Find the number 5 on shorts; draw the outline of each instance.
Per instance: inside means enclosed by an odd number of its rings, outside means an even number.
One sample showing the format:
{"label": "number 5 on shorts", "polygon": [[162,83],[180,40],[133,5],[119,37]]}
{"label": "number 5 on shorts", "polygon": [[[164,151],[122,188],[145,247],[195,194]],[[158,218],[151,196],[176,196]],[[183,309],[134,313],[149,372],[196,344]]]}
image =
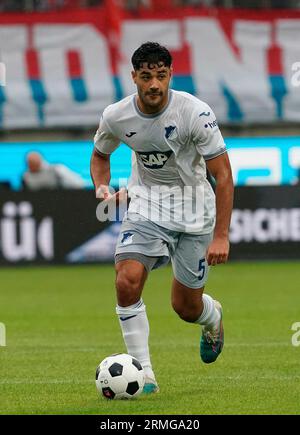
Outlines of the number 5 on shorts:
{"label": "number 5 on shorts", "polygon": [[199,269],[198,269],[200,273],[198,279],[201,280],[203,279],[205,272],[205,260],[206,262],[205,258],[201,259],[200,258],[199,265]]}

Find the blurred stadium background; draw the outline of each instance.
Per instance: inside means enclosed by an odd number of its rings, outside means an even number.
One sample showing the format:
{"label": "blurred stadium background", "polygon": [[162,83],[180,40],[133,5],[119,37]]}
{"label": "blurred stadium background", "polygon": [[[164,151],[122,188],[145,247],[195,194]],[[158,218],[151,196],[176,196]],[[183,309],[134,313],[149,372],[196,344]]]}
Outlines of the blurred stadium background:
{"label": "blurred stadium background", "polygon": [[[174,59],[173,88],[193,93],[210,104],[215,112],[226,142],[232,165],[236,191],[230,238],[232,260],[287,260],[285,266],[277,263],[233,263],[212,273],[212,281],[231,311],[228,316],[232,337],[228,352],[236,363],[234,367],[228,361],[219,367],[220,390],[213,392],[213,403],[197,408],[197,396],[191,393],[187,402],[174,412],[297,412],[295,381],[297,377],[297,358],[290,344],[290,325],[299,319],[300,196],[300,0],[294,0],[42,0],[1,0],[0,5],[0,264],[0,321],[6,324],[10,343],[1,364],[2,412],[98,412],[95,399],[84,399],[87,374],[102,357],[121,349],[122,341],[116,337],[118,326],[113,317],[113,267],[97,265],[112,260],[120,223],[99,223],[96,218],[96,202],[89,173],[89,161],[93,146],[93,139],[103,108],[134,91],[130,76],[130,57],[133,50],[146,39],[158,41],[169,47]],[[26,157],[29,151],[39,151],[47,162],[64,165],[82,178],[85,188],[31,191],[24,188],[22,179],[26,166]],[[178,328],[178,321],[172,318],[165,293],[165,305],[161,304],[160,284],[170,285],[170,269],[150,280],[152,302],[167,324]],[[117,187],[119,178],[127,179],[130,174],[130,152],[123,144],[112,157],[112,184]],[[155,408],[154,402],[144,402],[135,409],[124,403],[117,412],[171,413],[174,405],[170,395],[168,405]],[[177,393],[161,362],[159,343],[154,340],[153,357],[161,372],[161,385],[170,385],[170,393]],[[68,368],[76,358],[78,362],[76,376],[83,381],[73,389]],[[39,380],[46,363],[52,382],[41,392]],[[242,347],[249,363],[247,367],[238,350],[238,342],[245,346],[245,337],[255,348]],[[21,389],[19,375],[30,380],[30,401],[27,388]],[[266,337],[268,333],[269,371],[263,358]],[[162,327],[154,309],[150,309],[157,333]],[[50,388],[55,388],[62,399],[60,408]],[[98,264],[70,269],[67,264]],[[186,373],[173,366],[179,377],[186,378]],[[102,332],[100,353],[96,328]],[[39,265],[65,265],[48,269]],[[112,409],[105,405],[102,413],[110,413]],[[83,341],[87,350],[79,354]],[[231,376],[241,377],[233,384]],[[174,362],[183,356],[174,354]],[[17,268],[3,266],[31,266]],[[98,293],[99,279],[102,293]]]}
{"label": "blurred stadium background", "polygon": [[[0,171],[1,194],[0,213],[1,227],[0,264],[66,262],[91,262],[112,259],[118,224],[101,226],[96,220],[89,166],[93,137],[103,109],[109,104],[134,91],[130,76],[130,58],[135,47],[146,40],[157,40],[168,46],[174,56],[174,71],[173,88],[190,92],[205,100],[213,107],[228,146],[237,192],[231,232],[232,258],[299,258],[300,226],[299,189],[300,153],[299,110],[300,98],[299,5],[297,1],[172,0],[115,1],[61,0],[1,1],[0,30],[0,58],[3,82],[0,91],[1,164]],[[22,177],[26,167],[26,156],[29,151],[39,151],[48,163],[61,163],[81,176],[85,187],[82,191],[47,193],[22,191]],[[130,151],[123,145],[112,157],[112,184],[117,187],[119,178],[127,179],[130,174]],[[24,236],[21,228],[30,228]],[[71,219],[77,211],[79,217]]]}

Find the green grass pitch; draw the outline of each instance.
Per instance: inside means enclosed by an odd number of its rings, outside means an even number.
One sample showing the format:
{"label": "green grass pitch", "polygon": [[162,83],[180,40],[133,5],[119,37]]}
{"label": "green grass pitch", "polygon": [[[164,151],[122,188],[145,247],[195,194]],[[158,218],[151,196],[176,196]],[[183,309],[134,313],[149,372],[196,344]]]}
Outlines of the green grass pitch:
{"label": "green grass pitch", "polygon": [[114,270],[112,266],[95,266],[0,269],[0,321],[6,325],[7,347],[0,347],[0,414],[242,414],[300,414],[300,347],[292,346],[292,324],[300,321],[300,262],[272,263],[232,263],[212,268],[206,291],[222,303],[224,312],[225,344],[223,352],[215,364],[205,365],[199,359],[200,327],[180,321],[170,306],[171,267],[155,271],[149,277],[144,292],[144,296],[151,328],[150,337],[152,361],[161,390],[159,394],[140,397],[130,401],[109,401],[97,395],[94,378],[96,366],[105,357],[113,353],[125,351],[115,312]]}

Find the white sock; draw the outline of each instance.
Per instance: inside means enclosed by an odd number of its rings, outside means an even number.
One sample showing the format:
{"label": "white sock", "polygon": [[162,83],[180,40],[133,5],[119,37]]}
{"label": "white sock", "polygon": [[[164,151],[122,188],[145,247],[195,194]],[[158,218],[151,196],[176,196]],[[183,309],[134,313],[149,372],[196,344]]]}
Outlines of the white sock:
{"label": "white sock", "polygon": [[220,315],[219,311],[215,308],[214,301],[212,297],[204,293],[202,297],[203,301],[203,310],[200,316],[195,322],[196,323],[205,326],[207,330],[208,329],[212,328],[220,319]]}
{"label": "white sock", "polygon": [[146,307],[141,299],[135,304],[126,307],[116,306],[116,312],[118,316],[124,340],[128,353],[137,359],[141,364],[146,375],[155,379],[150,360],[148,341],[149,335],[149,324],[146,312]]}

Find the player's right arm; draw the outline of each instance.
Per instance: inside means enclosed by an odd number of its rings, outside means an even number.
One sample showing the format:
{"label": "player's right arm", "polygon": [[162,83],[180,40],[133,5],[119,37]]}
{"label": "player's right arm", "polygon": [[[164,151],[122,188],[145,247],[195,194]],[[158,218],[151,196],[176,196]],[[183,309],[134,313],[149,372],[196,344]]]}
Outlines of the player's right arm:
{"label": "player's right arm", "polygon": [[95,189],[96,195],[97,198],[101,198],[106,199],[109,195],[109,190],[108,188],[111,176],[110,171],[110,155],[105,155],[99,152],[94,149],[92,155],[90,165],[90,169],[91,175]]}
{"label": "player's right arm", "polygon": [[105,110],[100,121],[99,127],[94,138],[94,149],[91,158],[90,169],[91,173],[91,177],[93,181],[97,198],[107,199],[111,196],[109,192],[109,185],[111,176],[110,169],[110,154],[119,146],[120,142],[118,138],[113,133],[109,125],[105,115]]}

